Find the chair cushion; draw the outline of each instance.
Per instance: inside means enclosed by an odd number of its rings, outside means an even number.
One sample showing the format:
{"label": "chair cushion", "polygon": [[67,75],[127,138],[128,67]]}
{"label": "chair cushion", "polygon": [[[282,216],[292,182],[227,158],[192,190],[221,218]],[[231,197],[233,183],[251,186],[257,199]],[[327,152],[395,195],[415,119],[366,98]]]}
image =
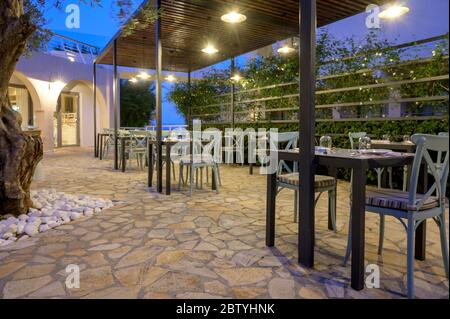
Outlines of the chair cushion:
{"label": "chair cushion", "polygon": [[[336,185],[336,179],[332,177],[320,175],[315,175],[315,188],[317,188],[332,187]],[[295,173],[291,173],[279,175],[278,177],[278,181],[283,183],[288,184],[295,186],[299,186],[299,174],[300,173],[296,172]]]}
{"label": "chair cushion", "polygon": [[[408,204],[409,198],[409,193],[404,191],[388,189],[382,189],[368,188],[366,191],[366,205],[387,208],[400,210],[407,211],[416,211],[417,209],[416,205],[411,206]],[[439,199],[436,197],[430,196],[425,202],[419,209],[421,211],[437,207],[439,206]],[[416,199],[416,204],[418,204],[423,197],[421,194],[417,194]]]}

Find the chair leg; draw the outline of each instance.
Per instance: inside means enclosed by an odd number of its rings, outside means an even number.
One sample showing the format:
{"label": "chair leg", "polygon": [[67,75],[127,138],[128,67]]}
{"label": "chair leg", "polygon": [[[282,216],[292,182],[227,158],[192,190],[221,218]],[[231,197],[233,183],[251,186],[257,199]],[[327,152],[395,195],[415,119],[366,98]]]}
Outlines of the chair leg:
{"label": "chair leg", "polygon": [[212,170],[214,171],[214,175],[216,187],[216,193],[219,194],[219,185],[218,170],[217,166],[213,165],[215,166],[212,166]]}
{"label": "chair leg", "polygon": [[336,187],[332,190],[328,191],[328,218],[329,222],[328,225],[328,229],[331,230],[335,231],[337,230],[336,225]]}
{"label": "chair leg", "polygon": [[409,299],[414,299],[414,233],[415,235],[414,224],[415,224],[414,220],[411,215],[408,219],[407,236],[407,295]]}
{"label": "chair leg", "polygon": [[178,187],[178,191],[181,191],[181,183],[183,179],[183,166],[184,165],[180,164],[179,173]]}
{"label": "chair leg", "polygon": [[219,185],[222,186],[221,176],[220,173],[220,169],[219,164],[216,163],[217,177],[218,177]]}
{"label": "chair leg", "polygon": [[381,255],[382,255],[384,241],[385,225],[385,217],[384,215],[380,215],[379,234],[379,239],[378,254]]}
{"label": "chair leg", "polygon": [[174,178],[176,182],[176,173],[175,168],[175,164],[171,159],[172,171],[172,175]]}
{"label": "chair leg", "polygon": [[209,169],[210,168],[206,167],[206,184],[209,184]]}
{"label": "chair leg", "polygon": [[403,185],[402,190],[405,191],[407,190],[407,186],[408,170],[408,166],[404,166],[403,169]]}
{"label": "chair leg", "polygon": [[376,169],[377,175],[377,185],[380,190],[381,186],[382,171],[383,173],[382,169]]}
{"label": "chair leg", "polygon": [[390,189],[393,189],[393,172],[392,167],[388,167],[387,169],[388,173],[389,185]]}
{"label": "chair leg", "polygon": [[203,167],[201,167],[200,170],[200,189],[203,189]]}
{"label": "chair leg", "polygon": [[439,217],[440,225],[439,224],[440,231],[441,247],[443,260],[444,262],[444,266],[447,279],[449,278],[449,262],[448,249],[448,245],[446,233],[445,212]]}
{"label": "chair leg", "polygon": [[190,168],[190,187],[189,196],[192,196],[193,186],[193,166],[191,163]]}

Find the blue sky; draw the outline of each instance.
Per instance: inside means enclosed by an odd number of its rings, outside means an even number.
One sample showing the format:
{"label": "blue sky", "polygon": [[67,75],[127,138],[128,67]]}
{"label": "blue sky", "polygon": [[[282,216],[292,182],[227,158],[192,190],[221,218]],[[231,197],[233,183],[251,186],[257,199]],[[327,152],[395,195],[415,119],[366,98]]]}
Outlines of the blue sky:
{"label": "blue sky", "polygon": [[[443,34],[449,32],[449,0],[400,0],[412,9],[408,14],[396,20],[388,21],[382,21],[380,32],[385,38],[399,43],[407,42]],[[114,13],[112,5],[115,0],[102,0],[102,7],[91,8],[85,5],[80,5],[80,29],[68,29],[65,24],[67,15],[64,10],[49,9],[45,12],[48,20],[48,28],[57,33],[103,48],[119,28],[120,22]],[[330,33],[338,38],[353,36],[359,39],[363,39],[368,30],[365,25],[366,14],[362,13],[327,26]],[[182,124],[185,120],[177,114],[174,106],[164,100],[163,109],[163,124]],[[72,3],[78,3],[78,0],[65,0],[62,8]],[[166,83],[163,90],[164,97],[170,89],[171,85]],[[237,59],[239,64],[245,64],[246,56]],[[133,5],[136,9],[142,0],[134,0]],[[226,62],[218,67],[225,67],[230,64]]]}

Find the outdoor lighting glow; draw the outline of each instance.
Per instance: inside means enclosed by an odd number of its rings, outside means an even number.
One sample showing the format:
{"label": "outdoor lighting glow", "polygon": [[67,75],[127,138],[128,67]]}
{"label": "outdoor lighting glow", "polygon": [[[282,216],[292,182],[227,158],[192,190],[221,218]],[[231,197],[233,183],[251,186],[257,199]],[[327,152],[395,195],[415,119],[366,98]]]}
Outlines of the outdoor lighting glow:
{"label": "outdoor lighting glow", "polygon": [[277,50],[277,52],[283,54],[287,54],[291,53],[295,51],[295,49],[291,47],[285,45],[285,46],[282,47]]}
{"label": "outdoor lighting glow", "polygon": [[410,10],[407,6],[401,5],[392,5],[383,11],[379,14],[379,18],[384,19],[393,19],[401,16],[409,12]]}
{"label": "outdoor lighting glow", "polygon": [[208,45],[208,46],[202,49],[201,51],[207,54],[214,54],[218,52],[218,48],[217,50],[214,46],[211,45]]}
{"label": "outdoor lighting glow", "polygon": [[131,78],[130,80],[129,78],[129,82],[133,83],[137,83],[139,81],[135,78]]}
{"label": "outdoor lighting glow", "polygon": [[242,78],[239,74],[235,74],[232,78],[231,76],[231,80],[235,82],[238,82],[243,79]]}
{"label": "outdoor lighting glow", "polygon": [[150,78],[150,74],[149,76],[146,72],[142,72],[136,76],[140,78],[142,78],[140,79],[146,80]]}
{"label": "outdoor lighting glow", "polygon": [[75,62],[75,58],[74,57],[70,57],[68,58],[70,62]]}
{"label": "outdoor lighting glow", "polygon": [[166,80],[170,82],[174,82],[176,79],[176,77],[172,75],[168,75],[166,78]]}
{"label": "outdoor lighting glow", "polygon": [[228,23],[232,23],[234,24],[244,22],[247,18],[246,16],[237,12],[233,11],[231,12],[230,12],[221,16],[221,20]]}

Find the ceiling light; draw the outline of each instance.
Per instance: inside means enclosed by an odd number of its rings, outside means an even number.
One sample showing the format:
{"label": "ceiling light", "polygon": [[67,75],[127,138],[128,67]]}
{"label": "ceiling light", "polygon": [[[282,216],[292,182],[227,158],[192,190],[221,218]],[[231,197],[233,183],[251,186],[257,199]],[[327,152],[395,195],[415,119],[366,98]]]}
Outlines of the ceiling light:
{"label": "ceiling light", "polygon": [[238,82],[243,79],[242,78],[239,74],[235,74],[232,78],[231,76],[231,80],[235,82]]}
{"label": "ceiling light", "polygon": [[172,82],[176,81],[176,77],[172,75],[168,75],[166,78],[167,81]]}
{"label": "ceiling light", "polygon": [[136,76],[140,78],[142,78],[140,79],[146,80],[150,78],[150,74],[149,76],[146,72],[142,72]]}
{"label": "ceiling light", "polygon": [[213,46],[212,45],[208,45],[208,46],[202,49],[201,51],[207,54],[214,54],[220,51]]}
{"label": "ceiling light", "polygon": [[133,77],[134,78],[129,79],[129,82],[133,83],[137,83],[139,81],[137,79]]}
{"label": "ceiling light", "polygon": [[384,10],[379,14],[379,18],[384,19],[393,19],[401,16],[409,12],[410,10],[407,6],[401,5],[393,5]]}
{"label": "ceiling light", "polygon": [[280,47],[277,51],[277,52],[283,54],[287,54],[291,53],[295,51],[295,49],[286,45],[282,47]]}
{"label": "ceiling light", "polygon": [[231,12],[230,12],[221,16],[221,20],[227,23],[231,23],[234,24],[244,22],[247,18],[246,16],[237,12],[233,11]]}
{"label": "ceiling light", "polygon": [[70,62],[75,62],[75,58],[74,57],[70,57],[68,58]]}

